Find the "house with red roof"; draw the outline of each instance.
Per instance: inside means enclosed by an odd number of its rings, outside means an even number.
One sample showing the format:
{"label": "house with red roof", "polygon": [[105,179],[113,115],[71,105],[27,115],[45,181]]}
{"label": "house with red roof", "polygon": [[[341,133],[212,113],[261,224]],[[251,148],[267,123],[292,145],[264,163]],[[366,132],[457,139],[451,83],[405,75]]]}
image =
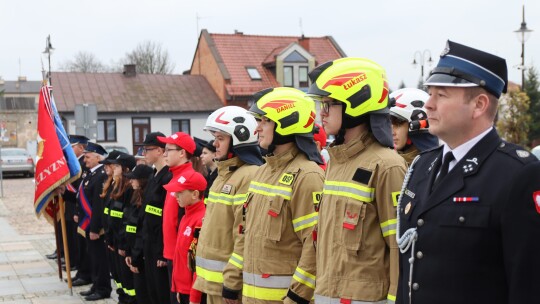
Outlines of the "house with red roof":
{"label": "house with red roof", "polygon": [[185,73],[193,75],[203,75],[224,105],[233,105],[248,107],[247,101],[256,92],[271,87],[283,86],[296,88],[306,91],[310,84],[309,82],[308,73],[317,66],[325,62],[347,56],[331,36],[317,37],[293,36],[275,36],[247,35],[237,31],[233,34],[224,34],[210,33],[203,28],[200,35],[190,70]]}
{"label": "house with red roof", "polygon": [[202,138],[209,138],[209,134],[203,131],[208,115],[223,105],[204,76],[197,75],[176,75],[146,74],[136,73],[136,65],[125,65],[123,72],[111,73],[52,72],[53,92],[57,108],[68,133],[75,134],[82,134],[79,130],[88,127],[82,125],[83,121],[75,121],[75,110],[77,105],[94,104],[97,109],[96,133],[85,135],[105,147],[121,146],[127,148],[128,152],[136,153],[139,144],[143,142],[145,137],[148,132],[160,131],[167,135],[180,131]]}

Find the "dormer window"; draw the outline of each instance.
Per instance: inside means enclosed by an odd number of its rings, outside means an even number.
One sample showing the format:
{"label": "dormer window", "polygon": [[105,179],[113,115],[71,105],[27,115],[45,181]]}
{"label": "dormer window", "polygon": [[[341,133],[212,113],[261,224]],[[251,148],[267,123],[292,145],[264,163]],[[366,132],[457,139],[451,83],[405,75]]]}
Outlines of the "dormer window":
{"label": "dormer window", "polygon": [[246,69],[252,81],[253,80],[261,80],[262,78],[258,70],[254,67],[246,67]]}
{"label": "dormer window", "polygon": [[296,50],[294,50],[283,59],[284,66],[283,67],[283,86],[290,87],[301,88],[305,88],[309,87],[308,70],[308,59],[301,54]]}

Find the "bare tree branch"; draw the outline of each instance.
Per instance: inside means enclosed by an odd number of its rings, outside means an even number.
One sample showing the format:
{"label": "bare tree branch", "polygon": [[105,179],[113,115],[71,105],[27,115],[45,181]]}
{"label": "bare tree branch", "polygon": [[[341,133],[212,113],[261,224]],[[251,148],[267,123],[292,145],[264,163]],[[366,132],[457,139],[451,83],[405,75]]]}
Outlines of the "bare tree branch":
{"label": "bare tree branch", "polygon": [[169,54],[167,50],[163,50],[161,44],[151,41],[145,41],[138,44],[134,50],[126,54],[125,58],[121,62],[125,64],[135,64],[138,73],[155,74],[171,74],[174,68],[174,64],[170,60]]}
{"label": "bare tree branch", "polygon": [[68,60],[60,64],[60,68],[59,69],[63,71],[75,72],[92,73],[105,72],[109,69],[92,53],[83,51],[80,51],[75,55],[73,60]]}

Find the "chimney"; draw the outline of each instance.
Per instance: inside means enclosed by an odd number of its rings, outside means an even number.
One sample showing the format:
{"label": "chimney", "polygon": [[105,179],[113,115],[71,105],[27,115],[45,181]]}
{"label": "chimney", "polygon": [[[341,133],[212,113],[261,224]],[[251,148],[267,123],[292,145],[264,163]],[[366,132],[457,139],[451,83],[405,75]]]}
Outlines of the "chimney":
{"label": "chimney", "polygon": [[303,34],[299,40],[299,43],[302,48],[303,48],[307,51],[309,51],[310,43],[310,39],[305,37]]}
{"label": "chimney", "polygon": [[234,34],[239,35],[243,35],[243,32],[239,31],[235,29],[234,32]]}
{"label": "chimney", "polygon": [[1,77],[0,78],[0,85],[4,85],[5,83],[4,79]]}
{"label": "chimney", "polygon": [[136,65],[134,64],[125,64],[123,73],[125,77],[135,77],[136,75]]}
{"label": "chimney", "polygon": [[21,82],[26,82],[27,81],[27,77],[25,76],[18,76],[18,81]]}

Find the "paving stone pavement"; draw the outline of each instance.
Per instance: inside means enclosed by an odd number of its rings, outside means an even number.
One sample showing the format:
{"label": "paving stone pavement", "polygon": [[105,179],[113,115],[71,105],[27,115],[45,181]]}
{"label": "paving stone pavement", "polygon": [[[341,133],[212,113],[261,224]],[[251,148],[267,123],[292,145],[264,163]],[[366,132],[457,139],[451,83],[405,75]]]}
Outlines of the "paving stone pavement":
{"label": "paving stone pavement", "polygon": [[[73,296],[71,296],[67,284],[59,279],[55,261],[47,259],[45,255],[53,252],[55,248],[54,229],[44,218],[36,218],[33,207],[34,183],[32,178],[7,177],[1,181],[2,197],[0,197],[0,302],[8,304],[24,304],[28,303],[39,304],[52,304],[63,303],[68,304],[91,303],[101,304],[118,302],[116,294],[112,293],[113,298],[86,303],[79,293],[89,288],[90,285],[79,287],[73,287]],[[64,279],[67,273],[63,272]]]}

